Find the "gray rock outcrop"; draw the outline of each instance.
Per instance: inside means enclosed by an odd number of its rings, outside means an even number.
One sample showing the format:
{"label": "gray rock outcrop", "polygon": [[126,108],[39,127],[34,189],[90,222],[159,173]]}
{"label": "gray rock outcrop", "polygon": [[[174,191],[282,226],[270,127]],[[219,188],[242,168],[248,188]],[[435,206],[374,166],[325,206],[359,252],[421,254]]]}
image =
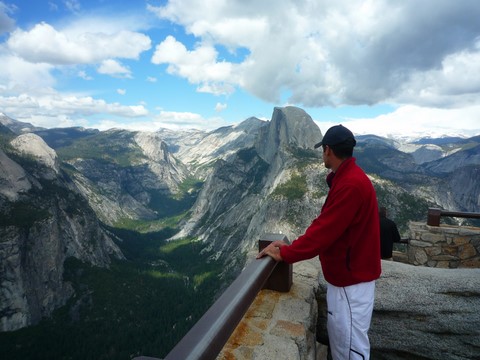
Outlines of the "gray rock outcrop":
{"label": "gray rock outcrop", "polygon": [[[322,138],[320,129],[304,111],[298,108],[275,108],[271,121],[260,127],[253,146],[236,152],[229,157],[217,160],[214,168],[207,178],[192,210],[192,215],[175,238],[196,236],[207,244],[207,248],[217,258],[223,257],[228,268],[235,267],[238,271],[243,265],[244,259],[243,255],[255,245],[254,241],[265,232],[282,232],[288,236],[304,230],[313,217],[305,214],[315,214],[320,207],[321,196],[315,197],[309,196],[314,192],[318,193],[320,187],[316,184],[325,182],[320,179],[326,171],[312,146]],[[290,202],[285,196],[272,194],[277,187],[290,180],[293,175],[303,179],[301,192],[309,195],[301,194]],[[300,208],[301,219],[296,219],[290,214]],[[305,158],[294,156],[294,151],[305,151]],[[306,162],[301,166],[297,163],[302,161]],[[283,221],[289,216],[290,222]]]}
{"label": "gray rock outcrop", "polygon": [[0,149],[0,194],[6,197],[10,201],[14,201],[18,199],[20,193],[24,193],[31,189],[32,185],[28,179],[25,170],[21,166],[11,159]]}
{"label": "gray rock outcrop", "polygon": [[[65,175],[59,169],[56,164],[56,153],[37,136],[27,137],[30,141],[25,142],[25,135],[21,135],[20,140],[14,141],[15,160],[4,152],[0,150],[0,169],[7,171],[0,174],[0,331],[11,331],[39,322],[42,317],[48,316],[57,308],[65,303],[73,293],[73,287],[63,279],[66,258],[73,257],[96,266],[108,266],[112,258],[123,258],[121,251],[101,227],[95,214]],[[37,149],[40,156],[33,156]]]}
{"label": "gray rock outcrop", "polygon": [[[369,334],[372,350],[371,359],[390,360],[404,359],[421,360],[436,359],[457,360],[478,359],[480,354],[480,269],[444,269],[423,267],[382,260],[382,276],[377,282],[373,317]],[[319,329],[320,336],[325,341],[325,302],[326,283],[320,274],[319,303],[320,324]]]}
{"label": "gray rock outcrop", "polygon": [[59,164],[56,152],[46,144],[44,140],[39,136],[32,133],[26,133],[19,136],[13,139],[10,143],[20,154],[30,156],[36,159],[40,163],[49,169],[53,170],[54,174],[47,175],[52,179],[59,171]]}
{"label": "gray rock outcrop", "polygon": [[312,149],[315,144],[319,142],[322,138],[320,130],[309,115],[303,110],[299,108],[290,106],[282,108],[275,107],[272,115],[272,119],[268,127],[261,128],[255,144],[255,147],[259,155],[268,163],[272,163],[277,155],[283,150],[289,146]]}

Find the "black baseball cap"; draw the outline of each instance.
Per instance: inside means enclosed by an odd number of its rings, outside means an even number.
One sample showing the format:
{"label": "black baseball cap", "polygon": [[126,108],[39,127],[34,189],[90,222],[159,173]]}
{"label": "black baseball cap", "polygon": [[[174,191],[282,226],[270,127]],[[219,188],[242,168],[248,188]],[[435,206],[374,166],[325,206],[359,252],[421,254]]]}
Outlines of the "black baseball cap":
{"label": "black baseball cap", "polygon": [[317,143],[314,147],[316,149],[322,145],[335,146],[337,145],[350,146],[353,148],[356,144],[356,141],[352,132],[341,124],[340,125],[336,125],[329,128],[325,134],[321,142]]}

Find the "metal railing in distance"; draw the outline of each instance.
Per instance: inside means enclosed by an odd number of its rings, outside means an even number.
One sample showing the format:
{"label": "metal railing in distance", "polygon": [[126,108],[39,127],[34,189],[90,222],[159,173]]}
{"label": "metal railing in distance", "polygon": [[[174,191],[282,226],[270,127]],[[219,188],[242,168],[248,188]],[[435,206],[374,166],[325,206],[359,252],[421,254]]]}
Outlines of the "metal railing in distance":
{"label": "metal railing in distance", "polygon": [[[288,292],[292,284],[292,266],[284,263],[278,263],[268,256],[264,258],[250,262],[242,272],[192,328],[169,353],[164,360],[188,360],[215,359],[218,355],[259,292],[263,287],[279,291]],[[266,234],[259,242],[259,250],[274,240],[281,240],[288,241],[284,235],[278,234]]]}
{"label": "metal railing in distance", "polygon": [[480,213],[464,212],[459,212],[447,211],[436,208],[429,208],[428,211],[427,221],[427,225],[432,226],[440,226],[440,220],[441,216],[453,217],[468,218],[480,219]]}

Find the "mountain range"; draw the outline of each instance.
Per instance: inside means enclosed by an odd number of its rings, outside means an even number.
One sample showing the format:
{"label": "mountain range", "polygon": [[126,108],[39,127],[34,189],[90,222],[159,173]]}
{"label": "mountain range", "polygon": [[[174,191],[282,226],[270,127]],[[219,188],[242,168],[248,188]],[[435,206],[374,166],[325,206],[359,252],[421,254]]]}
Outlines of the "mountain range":
{"label": "mountain range", "polygon": [[[75,127],[44,129],[0,115],[0,331],[10,331],[37,323],[67,302],[75,294],[74,286],[63,278],[65,260],[73,257],[96,266],[108,267],[112,260],[128,261],[121,249],[122,238],[108,230],[114,228],[140,229],[144,232],[157,231],[172,225],[176,230],[168,241],[190,239],[203,245],[202,250],[213,260],[222,262],[224,282],[240,271],[255,248],[257,240],[265,233],[282,233],[292,240],[302,233],[319,211],[328,191],[325,179],[328,171],[321,162],[321,153],[312,146],[323,138],[320,129],[305,111],[296,107],[276,107],[269,122],[252,117],[237,125],[224,127],[209,132],[196,130],[141,132],[113,129],[105,131]],[[357,162],[369,175],[376,189],[379,205],[387,207],[389,216],[396,221],[404,237],[408,235],[408,222],[425,221],[428,207],[437,207],[455,211],[480,212],[480,136],[469,138],[418,139],[411,143],[373,135],[360,135],[354,152]]]}

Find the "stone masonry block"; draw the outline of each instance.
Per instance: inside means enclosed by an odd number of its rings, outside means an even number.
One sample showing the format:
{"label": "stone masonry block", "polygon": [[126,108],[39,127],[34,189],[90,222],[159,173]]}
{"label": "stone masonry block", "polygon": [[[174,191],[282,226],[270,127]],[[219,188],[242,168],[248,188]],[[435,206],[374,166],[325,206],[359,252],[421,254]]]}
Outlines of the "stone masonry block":
{"label": "stone masonry block", "polygon": [[442,249],[440,247],[436,246],[437,247],[428,247],[424,248],[425,251],[429,257],[436,256],[436,255],[440,255],[442,253]]}
{"label": "stone masonry block", "polygon": [[463,260],[475,257],[476,256],[478,256],[478,254],[474,246],[473,245],[468,243],[460,246],[459,249],[458,257]]}
{"label": "stone masonry block", "polygon": [[426,263],[429,259],[427,255],[423,249],[417,249],[414,254],[415,261],[419,264],[422,265]]}
{"label": "stone masonry block", "polygon": [[[442,246],[441,249],[443,254],[453,256],[457,256],[459,251],[459,250],[458,246],[450,246],[446,245],[448,246]],[[437,254],[434,256],[438,255],[440,254]]]}
{"label": "stone masonry block", "polygon": [[433,246],[432,245],[432,243],[428,242],[413,240],[411,240],[409,244],[410,247],[413,248],[419,247],[424,248]]}
{"label": "stone masonry block", "polygon": [[462,236],[458,236],[453,239],[453,243],[457,245],[462,245],[468,243],[469,243],[469,238],[467,237]]}
{"label": "stone masonry block", "polygon": [[466,227],[460,227],[459,229],[459,233],[457,233],[461,236],[480,237],[480,228]]}
{"label": "stone masonry block", "polygon": [[423,233],[421,239],[423,241],[429,242],[432,243],[446,242],[446,239],[444,234],[440,233],[436,234],[432,233]]}

